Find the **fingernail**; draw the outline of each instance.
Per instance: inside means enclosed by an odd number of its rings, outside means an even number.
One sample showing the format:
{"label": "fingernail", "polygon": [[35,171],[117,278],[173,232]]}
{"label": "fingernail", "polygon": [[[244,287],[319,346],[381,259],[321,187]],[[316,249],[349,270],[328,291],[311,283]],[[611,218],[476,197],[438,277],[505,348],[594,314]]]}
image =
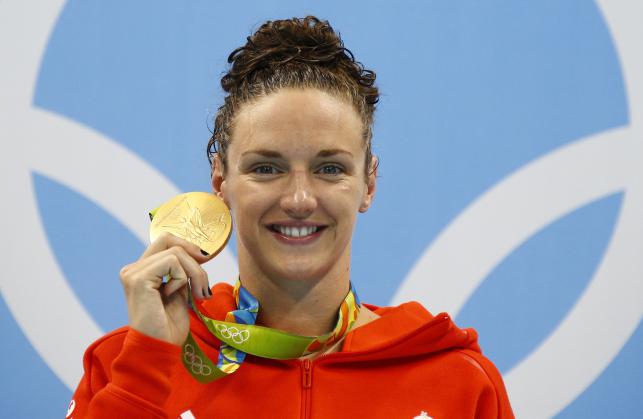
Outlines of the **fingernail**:
{"label": "fingernail", "polygon": [[207,256],[209,256],[209,253],[208,253],[202,249],[200,249],[202,255]]}

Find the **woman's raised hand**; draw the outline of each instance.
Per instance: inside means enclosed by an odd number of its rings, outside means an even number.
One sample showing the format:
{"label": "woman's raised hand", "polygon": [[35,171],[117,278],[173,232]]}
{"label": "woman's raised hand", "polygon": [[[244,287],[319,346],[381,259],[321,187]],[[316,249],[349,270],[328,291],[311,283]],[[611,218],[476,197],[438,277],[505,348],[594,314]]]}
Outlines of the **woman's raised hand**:
{"label": "woman's raised hand", "polygon": [[[187,285],[190,278],[193,295],[195,299],[211,298],[207,275],[201,264],[209,260],[209,256],[204,256],[198,246],[168,233],[163,233],[147,248],[139,260],[122,268],[120,274],[128,306],[129,326],[146,335],[177,345],[183,345],[189,331],[189,315],[187,307]],[[164,285],[163,276],[170,274],[171,280]]]}

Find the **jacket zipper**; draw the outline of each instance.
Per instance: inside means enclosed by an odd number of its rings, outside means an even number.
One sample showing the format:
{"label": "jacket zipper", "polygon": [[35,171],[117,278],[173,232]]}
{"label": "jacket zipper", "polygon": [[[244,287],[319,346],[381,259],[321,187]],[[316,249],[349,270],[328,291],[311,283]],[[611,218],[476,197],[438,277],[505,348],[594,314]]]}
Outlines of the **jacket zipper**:
{"label": "jacket zipper", "polygon": [[[302,376],[302,394],[301,419],[308,419],[311,413],[310,410],[311,398],[312,378],[313,362],[309,359],[299,360]],[[346,361],[364,356],[396,346],[400,339],[378,347],[356,352],[347,353],[339,352],[321,355],[315,359],[318,364],[329,360]],[[449,316],[442,313],[428,323],[421,327],[421,331],[434,327],[444,322],[449,320]],[[418,329],[402,338],[406,339],[419,333]]]}
{"label": "jacket zipper", "polygon": [[301,364],[302,370],[302,398],[301,419],[307,419],[310,415],[310,404],[312,381],[312,361],[309,359],[304,359]]}

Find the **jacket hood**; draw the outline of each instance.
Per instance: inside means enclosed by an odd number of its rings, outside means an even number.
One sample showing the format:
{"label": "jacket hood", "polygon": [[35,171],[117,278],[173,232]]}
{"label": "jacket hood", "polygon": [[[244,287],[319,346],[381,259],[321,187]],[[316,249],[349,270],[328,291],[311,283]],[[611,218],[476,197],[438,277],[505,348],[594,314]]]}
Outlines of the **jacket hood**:
{"label": "jacket hood", "polygon": [[[373,360],[396,359],[433,353],[451,349],[467,349],[480,352],[480,348],[477,342],[477,332],[473,329],[459,329],[448,314],[442,313],[434,316],[418,302],[408,302],[395,307],[380,307],[368,304],[362,304],[381,317],[353,330],[346,335],[341,352],[328,355],[334,357],[341,354],[355,360]],[[208,317],[222,321],[228,311],[236,310],[236,303],[232,293],[233,288],[230,284],[218,283],[212,289],[213,297],[209,300],[195,302],[200,311]],[[194,313],[191,313],[191,331],[213,348],[218,348],[220,343],[207,329]]]}
{"label": "jacket hood", "polygon": [[348,353],[362,354],[369,360],[395,359],[400,357],[424,355],[451,349],[468,349],[480,352],[475,330],[458,328],[447,313],[441,313],[434,316],[418,302],[408,302],[395,307],[379,307],[367,304],[363,304],[381,317],[356,329],[347,335],[342,351]]}

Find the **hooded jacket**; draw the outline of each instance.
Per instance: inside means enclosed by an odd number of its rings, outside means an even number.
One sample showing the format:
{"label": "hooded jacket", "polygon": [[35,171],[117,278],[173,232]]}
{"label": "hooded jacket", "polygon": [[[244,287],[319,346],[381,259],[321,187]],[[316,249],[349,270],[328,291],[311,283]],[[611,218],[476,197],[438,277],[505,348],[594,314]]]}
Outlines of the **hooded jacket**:
{"label": "hooded jacket", "polygon": [[[396,307],[366,306],[381,317],[348,333],[339,352],[322,355],[314,359],[272,360],[248,355],[239,370],[231,375],[208,384],[200,384],[187,372],[180,359],[181,348],[125,327],[104,336],[89,347],[84,355],[84,375],[69,406],[68,418],[321,418],[404,418],[456,419],[461,418],[514,418],[501,377],[494,365],[481,354],[475,330],[457,328],[447,314],[432,315],[417,302],[409,302]],[[200,304],[200,310],[210,318],[223,319],[226,313],[236,308],[231,285],[218,283],[213,289],[213,298]],[[191,319],[192,334],[206,354],[215,360],[219,343],[194,314]]]}

